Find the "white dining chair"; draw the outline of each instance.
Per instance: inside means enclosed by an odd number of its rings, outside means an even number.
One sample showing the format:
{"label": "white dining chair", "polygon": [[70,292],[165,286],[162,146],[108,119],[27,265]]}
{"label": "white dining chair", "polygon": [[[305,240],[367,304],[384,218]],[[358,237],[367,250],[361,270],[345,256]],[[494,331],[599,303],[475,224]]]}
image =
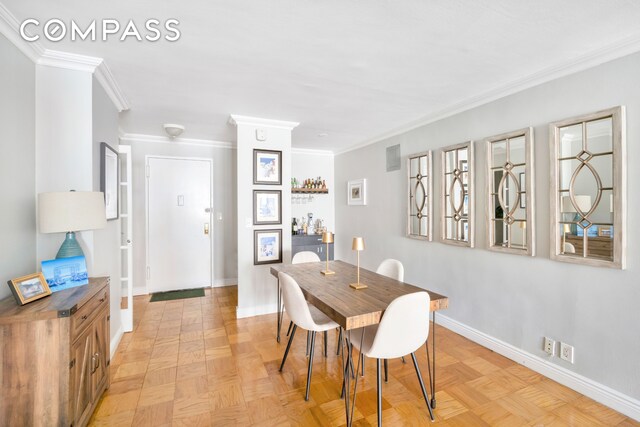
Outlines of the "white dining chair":
{"label": "white dining chair", "polygon": [[314,352],[315,337],[317,332],[325,332],[340,326],[330,319],[324,314],[312,306],[308,304],[298,284],[292,277],[285,273],[280,272],[278,276],[282,287],[284,303],[286,309],[294,325],[279,369],[281,373],[284,366],[298,326],[311,333],[311,342],[309,356],[305,400],[309,401],[310,385]]}
{"label": "white dining chair", "polygon": [[[321,262],[321,260],[317,254],[317,253],[310,251],[302,251],[295,254],[292,259],[292,264],[298,264],[314,262]],[[286,336],[288,337],[291,332],[294,323],[290,321],[287,332]],[[307,347],[306,354],[309,355],[310,338],[310,334],[307,334]],[[324,336],[325,358],[327,355],[327,345],[326,341],[327,335],[325,332]]]}
{"label": "white dining chair", "polygon": [[377,405],[378,425],[382,426],[382,396],[381,361],[410,354],[412,358],[423,396],[427,405],[431,420],[434,421],[434,416],[415,355],[415,351],[427,341],[429,333],[429,316],[430,298],[428,292],[418,292],[398,297],[389,304],[379,324],[351,330],[351,344],[355,347],[366,357],[375,358],[377,362]]}
{"label": "white dining chair", "polygon": [[377,273],[396,280],[402,282],[404,279],[404,269],[403,265],[400,261],[393,259],[386,259],[381,262],[376,271]]}

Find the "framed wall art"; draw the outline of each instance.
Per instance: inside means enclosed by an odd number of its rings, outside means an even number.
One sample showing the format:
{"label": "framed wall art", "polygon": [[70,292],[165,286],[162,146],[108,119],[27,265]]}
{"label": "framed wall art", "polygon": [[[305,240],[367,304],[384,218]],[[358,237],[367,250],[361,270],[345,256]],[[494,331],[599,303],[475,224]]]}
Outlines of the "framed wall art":
{"label": "framed wall art", "polygon": [[277,263],[282,263],[282,230],[278,229],[268,229],[266,230],[254,230],[254,265],[259,265]]}
{"label": "framed wall art", "polygon": [[432,151],[423,152],[411,155],[407,160],[408,182],[408,207],[407,236],[430,241],[432,240],[433,218],[433,188],[432,165]]}
{"label": "framed wall art", "polygon": [[8,284],[18,305],[24,305],[33,301],[46,297],[52,293],[42,273],[35,273],[8,281]]}
{"label": "framed wall art", "polygon": [[282,168],[281,163],[282,153],[281,151],[254,149],[253,182],[256,185],[282,185]]}
{"label": "framed wall art", "polygon": [[461,246],[474,247],[475,220],[474,167],[473,142],[468,142],[443,148],[441,152],[441,242]]}
{"label": "framed wall art", "polygon": [[366,205],[366,179],[359,179],[355,180],[348,181],[348,186],[347,190],[348,198],[348,205]]}
{"label": "framed wall art", "polygon": [[101,161],[100,190],[103,193],[105,198],[106,220],[114,220],[119,218],[119,202],[118,198],[119,190],[119,164],[118,153],[106,143],[104,142],[100,143],[101,150]]}
{"label": "framed wall art", "polygon": [[253,225],[269,225],[280,224],[282,223],[281,214],[282,209],[281,192],[280,190],[254,190],[253,193],[254,197],[253,204]]}

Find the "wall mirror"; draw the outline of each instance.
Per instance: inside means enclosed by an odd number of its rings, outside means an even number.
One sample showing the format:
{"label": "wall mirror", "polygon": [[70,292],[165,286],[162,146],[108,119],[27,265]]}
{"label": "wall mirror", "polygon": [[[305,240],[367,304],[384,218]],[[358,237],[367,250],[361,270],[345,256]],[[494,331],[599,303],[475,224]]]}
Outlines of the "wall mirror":
{"label": "wall mirror", "polygon": [[533,148],[533,133],[531,127],[521,130],[491,137],[486,139],[487,167],[487,174],[486,178],[487,186],[487,243],[490,250],[533,256],[535,255],[535,245],[534,214],[535,210],[533,185],[534,181]]}
{"label": "wall mirror", "polygon": [[598,266],[625,268],[626,210],[626,195],[625,112],[624,107],[616,107],[608,110],[573,118],[550,124],[552,178],[551,183],[551,257],[556,260]]}
{"label": "wall mirror", "polygon": [[432,200],[433,191],[432,168],[432,152],[428,151],[409,156],[407,161],[408,179],[408,213],[407,236],[410,237],[432,241],[432,236],[433,221],[432,214],[433,207]]}
{"label": "wall mirror", "polygon": [[474,247],[474,175],[473,143],[470,141],[465,143],[443,148],[441,153],[442,175],[441,224],[441,241],[445,243],[469,247]]}

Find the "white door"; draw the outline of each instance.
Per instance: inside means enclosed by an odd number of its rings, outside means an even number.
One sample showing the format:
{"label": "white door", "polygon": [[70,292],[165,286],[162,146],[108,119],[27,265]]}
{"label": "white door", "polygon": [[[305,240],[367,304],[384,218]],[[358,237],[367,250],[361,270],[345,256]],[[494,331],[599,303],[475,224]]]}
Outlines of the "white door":
{"label": "white door", "polygon": [[150,293],[174,290],[205,287],[212,286],[211,219],[211,185],[212,167],[211,160],[147,157],[147,289]]}
{"label": "white door", "polygon": [[120,210],[121,232],[121,288],[123,300],[121,304],[121,315],[124,332],[129,332],[133,331],[133,275],[132,216],[132,169],[131,146],[125,145],[119,145],[120,161],[120,201],[119,206]]}

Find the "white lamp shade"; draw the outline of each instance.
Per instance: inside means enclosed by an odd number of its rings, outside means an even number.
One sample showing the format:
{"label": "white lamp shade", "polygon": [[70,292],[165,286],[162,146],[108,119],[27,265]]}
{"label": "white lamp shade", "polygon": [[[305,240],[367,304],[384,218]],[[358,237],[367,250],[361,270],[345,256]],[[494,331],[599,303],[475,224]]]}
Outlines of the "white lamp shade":
{"label": "white lamp shade", "polygon": [[[576,195],[575,198],[578,207],[582,212],[586,214],[591,208],[591,196],[587,195]],[[572,203],[570,196],[563,196],[562,199],[562,206],[561,213],[575,213],[577,212],[575,208]]]}
{"label": "white lamp shade", "polygon": [[106,215],[104,197],[102,192],[59,192],[39,193],[38,198],[38,212],[39,232],[44,233],[69,232],[98,229],[106,227]]}

